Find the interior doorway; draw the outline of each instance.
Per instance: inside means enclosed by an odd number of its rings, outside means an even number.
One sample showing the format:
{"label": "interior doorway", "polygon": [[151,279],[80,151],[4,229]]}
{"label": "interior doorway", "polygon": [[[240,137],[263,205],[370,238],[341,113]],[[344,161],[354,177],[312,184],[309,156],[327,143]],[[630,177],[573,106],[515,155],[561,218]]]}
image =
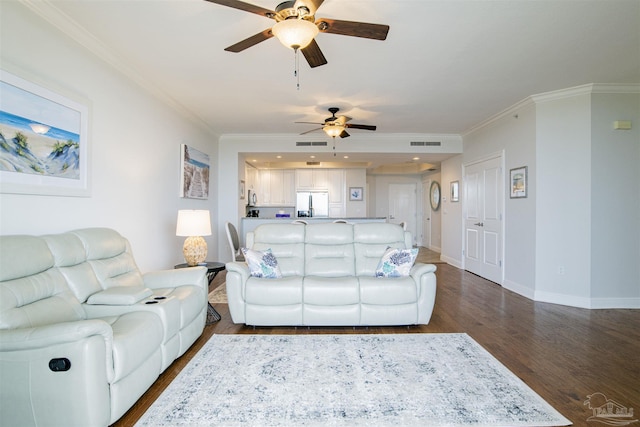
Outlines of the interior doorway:
{"label": "interior doorway", "polygon": [[390,183],[388,189],[389,211],[389,215],[388,219],[390,223],[400,224],[402,222],[406,222],[406,230],[411,232],[414,246],[416,244],[417,238],[416,209],[416,191],[417,187],[416,183],[410,183],[396,184]]}
{"label": "interior doorway", "polygon": [[473,273],[499,284],[503,284],[503,225],[504,195],[504,181],[502,163],[502,154],[476,163],[465,165],[464,178],[464,205],[464,253],[465,269]]}

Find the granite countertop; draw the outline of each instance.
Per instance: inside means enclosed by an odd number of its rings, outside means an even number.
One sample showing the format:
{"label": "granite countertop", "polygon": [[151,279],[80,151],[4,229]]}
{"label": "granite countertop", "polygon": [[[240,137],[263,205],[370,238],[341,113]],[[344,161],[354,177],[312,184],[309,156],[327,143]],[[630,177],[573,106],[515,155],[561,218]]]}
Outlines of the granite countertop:
{"label": "granite countertop", "polygon": [[350,220],[373,220],[371,219],[379,220],[386,219],[386,217],[337,217],[333,218],[327,217],[269,217],[243,217],[242,220],[272,220],[277,221],[282,220],[286,221],[301,220],[309,221],[318,220],[336,220],[341,219],[349,221]]}

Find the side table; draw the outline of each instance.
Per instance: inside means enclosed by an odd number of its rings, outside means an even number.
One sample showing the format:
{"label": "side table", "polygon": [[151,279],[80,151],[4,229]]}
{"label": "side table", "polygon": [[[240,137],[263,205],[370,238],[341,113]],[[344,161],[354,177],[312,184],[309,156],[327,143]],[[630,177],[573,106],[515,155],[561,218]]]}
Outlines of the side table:
{"label": "side table", "polygon": [[[198,266],[203,266],[207,268],[207,277],[209,285],[210,285],[219,272],[225,270],[225,264],[220,262],[207,262],[202,264],[198,264]],[[220,320],[221,318],[220,314],[216,311],[214,307],[208,301],[207,317],[206,324],[211,324],[216,322]],[[187,263],[182,263],[174,266],[175,269],[191,267]]]}

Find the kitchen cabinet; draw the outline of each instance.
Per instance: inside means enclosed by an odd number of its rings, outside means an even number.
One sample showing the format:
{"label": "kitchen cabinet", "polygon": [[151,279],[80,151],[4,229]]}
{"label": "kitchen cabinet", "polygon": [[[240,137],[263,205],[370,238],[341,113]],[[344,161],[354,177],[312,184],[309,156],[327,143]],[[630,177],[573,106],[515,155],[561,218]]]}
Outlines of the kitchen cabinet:
{"label": "kitchen cabinet", "polygon": [[344,217],[346,214],[345,191],[346,193],[345,182],[345,169],[329,169],[327,172],[327,182],[329,194],[329,217],[336,218]]}
{"label": "kitchen cabinet", "polygon": [[296,169],[296,190],[300,191],[321,190],[328,190],[328,171],[325,169]]}
{"label": "kitchen cabinet", "polygon": [[294,170],[275,170],[259,170],[259,182],[256,189],[259,206],[295,206]]}

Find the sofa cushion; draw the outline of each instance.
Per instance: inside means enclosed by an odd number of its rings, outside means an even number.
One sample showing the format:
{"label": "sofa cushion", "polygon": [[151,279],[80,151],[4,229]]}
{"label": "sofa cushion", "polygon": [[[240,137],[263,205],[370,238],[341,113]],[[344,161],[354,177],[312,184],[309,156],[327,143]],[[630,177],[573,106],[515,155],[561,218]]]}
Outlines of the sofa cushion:
{"label": "sofa cushion", "polygon": [[270,248],[277,259],[280,270],[283,276],[300,276],[304,274],[304,246],[305,226],[301,224],[263,224],[256,228],[256,230],[247,234],[246,243],[249,248],[256,250],[263,251]]}
{"label": "sofa cushion", "polygon": [[374,276],[379,262],[388,247],[405,249],[408,248],[405,237],[405,232],[401,226],[397,224],[385,223],[358,223],[353,226],[354,230],[355,271],[357,276]]}
{"label": "sofa cushion", "polygon": [[0,236],[0,253],[2,254],[0,266],[0,281],[5,281],[32,275],[45,271],[54,265],[54,258],[46,243],[43,239],[34,236],[15,235],[11,236]]}
{"label": "sofa cushion", "polygon": [[406,249],[391,248],[389,247],[382,256],[375,273],[376,277],[405,277],[409,275],[411,269],[415,262],[418,252],[418,248]]}
{"label": "sofa cushion", "polygon": [[359,277],[360,289],[359,287],[361,304],[382,305],[386,305],[391,306],[393,305],[415,303],[418,298],[418,292],[415,280],[410,276],[408,277],[389,278],[369,277]]}
{"label": "sofa cushion", "polygon": [[337,223],[320,223],[305,226],[307,229],[305,239],[305,276],[311,276],[332,277],[355,276],[355,266],[353,240],[353,227],[351,224]]}
{"label": "sofa cushion", "polygon": [[49,269],[40,273],[0,283],[0,329],[7,329],[26,328],[56,323],[84,320],[85,315],[79,302],[66,285],[64,277],[55,269]]}
{"label": "sofa cushion", "polygon": [[245,290],[245,300],[248,304],[265,305],[282,305],[301,304],[303,301],[303,295],[302,276],[289,276],[276,279],[249,278],[246,283]]}
{"label": "sofa cushion", "polygon": [[247,263],[252,277],[265,278],[273,279],[282,277],[277,260],[270,249],[263,251],[254,250],[245,248],[241,248],[242,252]]}
{"label": "sofa cushion", "polygon": [[306,276],[303,282],[303,299],[305,304],[325,306],[333,306],[357,304],[360,302],[359,282],[357,278],[353,276],[334,278],[328,277]]}

